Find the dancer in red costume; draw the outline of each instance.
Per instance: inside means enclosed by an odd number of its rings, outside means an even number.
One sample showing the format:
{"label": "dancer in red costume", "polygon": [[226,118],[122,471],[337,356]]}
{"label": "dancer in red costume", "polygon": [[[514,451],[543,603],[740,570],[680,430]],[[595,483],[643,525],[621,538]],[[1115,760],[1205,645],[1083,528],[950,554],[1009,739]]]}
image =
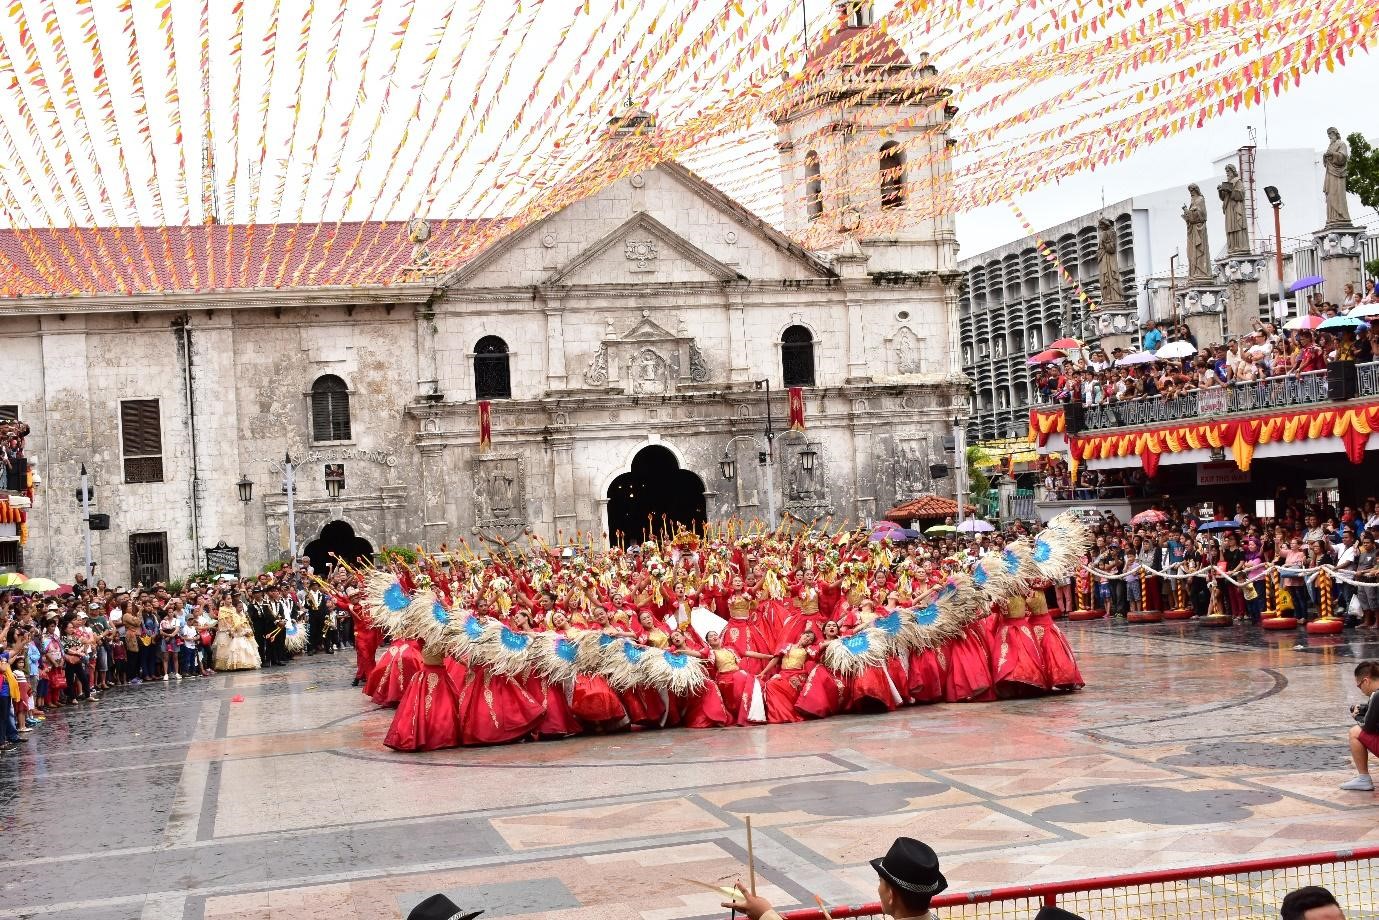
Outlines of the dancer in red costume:
{"label": "dancer in red costume", "polygon": [[773,656],[764,652],[769,646],[762,646],[761,630],[756,623],[756,604],[752,595],[745,590],[741,578],[734,578],[732,584],[733,589],[727,600],[728,622],[721,635],[723,646],[735,653],[742,668],[751,674],[758,674]]}
{"label": "dancer in red costume", "polygon": [[1048,688],[1059,690],[1076,690],[1084,687],[1084,681],[1068,641],[1051,617],[1042,589],[1037,587],[1027,600],[1029,611],[1028,624],[1040,649],[1045,670],[1045,683]]}
{"label": "dancer in red costume", "polygon": [[383,744],[395,750],[408,752],[436,750],[458,746],[460,742],[459,689],[452,682],[451,673],[445,666],[445,657],[428,645],[421,651],[422,667],[410,677]]}
{"label": "dancer in red costume", "polygon": [[406,689],[409,680],[422,666],[419,640],[411,639],[396,639],[386,647],[367,680],[364,691],[378,706],[393,706],[399,704]]}
{"label": "dancer in red costume", "polygon": [[765,704],[768,722],[775,723],[799,722],[805,719],[795,710],[795,704],[809,676],[817,663],[819,648],[812,628],[806,628],[797,641],[783,648],[780,655],[780,670],[766,681],[764,688]]}
{"label": "dancer in red costume", "polygon": [[944,686],[944,700],[948,702],[968,702],[994,699],[993,684],[988,647],[986,641],[986,627],[980,619],[967,626],[960,636],[945,643],[941,650],[947,662]]}
{"label": "dancer in red costume", "polygon": [[[571,708],[575,716],[595,732],[603,732],[615,730],[628,724],[627,712],[622,701],[612,689],[605,676],[593,674],[579,674],[575,679],[571,697]],[[569,628],[569,621],[562,612],[558,611],[552,617],[553,631],[565,636]]]}
{"label": "dancer in red costume", "polygon": [[998,607],[990,642],[993,684],[998,697],[1007,698],[1035,695],[1047,689],[1042,653],[1027,621],[1025,601],[1021,598],[1012,596],[1006,603],[1003,611]]}
{"label": "dancer in red costume", "polygon": [[467,673],[459,695],[460,740],[467,745],[485,745],[502,744],[525,738],[532,734],[541,723],[546,708],[543,694],[533,692],[526,681],[493,673],[469,661]]}
{"label": "dancer in red costume", "polygon": [[383,639],[382,630],[372,624],[367,613],[357,599],[343,595],[337,595],[337,603],[348,609],[353,620],[353,632],[356,657],[356,671],[352,687],[367,681],[376,664],[377,653]]}
{"label": "dancer in red costume", "polygon": [[[810,672],[796,699],[795,706],[797,713],[807,718],[817,719],[834,715],[841,711],[845,682],[820,661]],[[837,639],[840,635],[838,624],[834,621],[827,621],[823,628],[823,643]]]}
{"label": "dancer in red costume", "polygon": [[[698,693],[677,695],[671,694],[668,701],[668,714],[666,725],[690,728],[701,728],[720,727],[730,724],[732,720],[726,708],[721,691],[716,681],[710,679],[705,681]],[[670,636],[670,651],[701,660],[708,658],[707,653],[690,646],[684,631],[676,630]]]}
{"label": "dancer in red costume", "polygon": [[[533,729],[533,735],[538,738],[557,738],[574,736],[581,733],[583,728],[570,706],[567,689],[562,683],[552,683],[535,674],[530,674],[521,682],[532,697],[541,700],[544,706],[543,714]],[[513,615],[511,628],[516,632],[531,632],[531,622],[525,611],[518,611]]]}
{"label": "dancer in red costume", "polygon": [[705,638],[711,650],[714,678],[722,695],[724,704],[733,725],[743,726],[748,724],[752,699],[756,681],[755,676],[744,669],[736,652],[724,646],[721,634],[711,630]]}

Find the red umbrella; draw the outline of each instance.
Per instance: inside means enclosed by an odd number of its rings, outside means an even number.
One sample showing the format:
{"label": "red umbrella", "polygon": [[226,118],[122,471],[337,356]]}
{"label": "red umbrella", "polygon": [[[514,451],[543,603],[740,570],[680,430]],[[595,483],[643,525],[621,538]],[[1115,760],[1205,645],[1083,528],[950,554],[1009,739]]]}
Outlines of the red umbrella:
{"label": "red umbrella", "polygon": [[1049,349],[1029,358],[1027,363],[1031,365],[1044,364],[1056,362],[1067,357],[1063,351],[1053,349]]}
{"label": "red umbrella", "polygon": [[1131,519],[1131,524],[1146,524],[1161,523],[1167,521],[1168,517],[1164,512],[1154,509],[1149,509],[1133,516]]}
{"label": "red umbrella", "polygon": [[1076,349],[1081,350],[1084,346],[1078,339],[1070,338],[1061,338],[1055,341],[1050,344],[1050,349]]}

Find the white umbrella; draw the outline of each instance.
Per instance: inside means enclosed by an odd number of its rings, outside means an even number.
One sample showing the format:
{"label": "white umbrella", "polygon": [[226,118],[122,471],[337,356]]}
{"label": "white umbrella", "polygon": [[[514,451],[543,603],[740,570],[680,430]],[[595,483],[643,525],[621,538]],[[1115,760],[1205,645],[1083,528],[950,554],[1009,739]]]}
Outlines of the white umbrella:
{"label": "white umbrella", "polygon": [[1361,303],[1351,309],[1346,315],[1358,318],[1374,317],[1379,316],[1379,303]]}
{"label": "white umbrella", "polygon": [[1159,359],[1156,354],[1146,351],[1141,351],[1126,355],[1114,362],[1119,366],[1125,367],[1157,362]]}
{"label": "white umbrella", "polygon": [[996,529],[991,524],[982,520],[973,518],[964,521],[956,527],[959,532],[970,533],[979,533],[992,532]]}
{"label": "white umbrella", "polygon": [[1198,352],[1191,344],[1185,341],[1177,341],[1169,343],[1154,353],[1157,358],[1166,360],[1186,358],[1194,355]]}

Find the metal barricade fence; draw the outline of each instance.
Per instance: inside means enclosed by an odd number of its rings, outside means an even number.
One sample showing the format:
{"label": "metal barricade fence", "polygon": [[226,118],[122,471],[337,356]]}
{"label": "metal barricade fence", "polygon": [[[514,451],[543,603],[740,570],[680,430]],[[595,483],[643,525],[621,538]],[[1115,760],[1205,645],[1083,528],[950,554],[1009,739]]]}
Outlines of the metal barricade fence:
{"label": "metal barricade fence", "polygon": [[[1057,906],[1090,920],[1274,920],[1279,916],[1279,906],[1287,893],[1305,885],[1319,885],[1330,890],[1349,917],[1372,916],[1379,907],[1379,846],[1333,852],[1228,863],[1194,868],[1144,872],[1063,882],[940,895],[932,901],[932,909],[944,920],[1031,920],[1042,906]],[[830,908],[828,914],[835,919],[883,917],[879,902],[855,907]],[[783,920],[824,920],[824,913],[816,908],[782,912]]]}

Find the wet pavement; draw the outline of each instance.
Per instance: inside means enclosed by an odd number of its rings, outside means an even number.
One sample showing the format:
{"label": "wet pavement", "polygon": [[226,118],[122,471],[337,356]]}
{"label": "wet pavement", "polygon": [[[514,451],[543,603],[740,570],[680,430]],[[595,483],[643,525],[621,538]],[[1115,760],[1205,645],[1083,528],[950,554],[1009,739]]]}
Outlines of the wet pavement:
{"label": "wet pavement", "polygon": [[655,920],[721,915],[714,896],[685,880],[717,882],[743,872],[746,815],[754,819],[759,889],[778,903],[856,903],[873,897],[876,880],[866,861],[902,833],[934,845],[956,890],[1333,849],[1379,842],[1379,798],[1335,789],[1349,774],[1344,743],[1356,659],[1379,655],[1379,643],[1172,624],[1140,626],[1064,623],[1091,686],[1080,694],[1024,701],[917,708],[796,725],[695,732],[651,732],[419,755],[395,755],[380,744],[390,717],[349,686],[353,656],[305,658],[285,668],[111,691],[103,702],[55,713],[18,755],[0,761],[0,917],[142,918],[396,917],[435,890],[491,917],[617,918]]}

